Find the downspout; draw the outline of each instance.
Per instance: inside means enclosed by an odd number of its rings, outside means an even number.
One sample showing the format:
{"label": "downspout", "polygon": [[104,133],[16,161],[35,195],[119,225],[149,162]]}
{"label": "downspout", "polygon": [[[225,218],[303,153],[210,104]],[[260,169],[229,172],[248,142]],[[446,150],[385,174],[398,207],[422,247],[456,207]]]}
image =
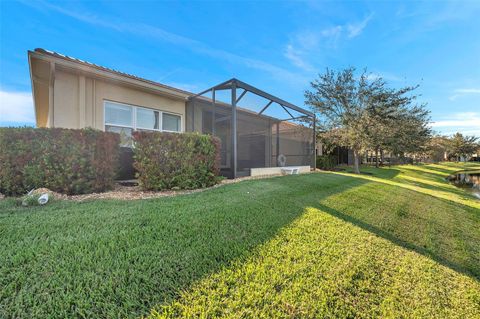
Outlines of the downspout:
{"label": "downspout", "polygon": [[279,151],[280,144],[279,129],[280,121],[277,121],[276,126],[276,154],[275,163],[275,167],[279,166],[278,161],[278,160],[280,153],[280,149]]}
{"label": "downspout", "polygon": [[232,115],[232,128],[231,132],[232,136],[231,135],[232,145],[232,156],[231,160],[232,172],[232,176],[234,180],[237,176],[237,120],[236,97],[236,83],[234,80],[232,83],[231,89],[231,93]]}
{"label": "downspout", "polygon": [[48,113],[50,123],[49,127],[55,127],[54,116],[54,93],[55,73],[55,64],[54,62],[50,62],[50,67],[49,96],[49,115]]}
{"label": "downspout", "polygon": [[215,135],[216,131],[216,92],[214,87],[212,90],[212,105],[213,109],[212,120],[212,135],[216,136]]}

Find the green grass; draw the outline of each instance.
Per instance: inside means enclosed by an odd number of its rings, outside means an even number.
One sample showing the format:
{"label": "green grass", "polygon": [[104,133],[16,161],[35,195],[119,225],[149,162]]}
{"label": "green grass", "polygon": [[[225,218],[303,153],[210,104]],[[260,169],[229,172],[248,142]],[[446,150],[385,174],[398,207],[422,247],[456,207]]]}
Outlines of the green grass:
{"label": "green grass", "polygon": [[15,206],[12,200],[0,201],[0,317],[84,317],[109,318],[146,316],[157,317],[307,318],[330,317],[397,317],[480,318],[480,201],[469,194],[445,182],[444,177],[451,172],[467,168],[464,164],[401,166],[380,169],[368,168],[372,176],[329,172],[242,182],[191,195],[139,201],[54,202],[51,206],[26,208]]}

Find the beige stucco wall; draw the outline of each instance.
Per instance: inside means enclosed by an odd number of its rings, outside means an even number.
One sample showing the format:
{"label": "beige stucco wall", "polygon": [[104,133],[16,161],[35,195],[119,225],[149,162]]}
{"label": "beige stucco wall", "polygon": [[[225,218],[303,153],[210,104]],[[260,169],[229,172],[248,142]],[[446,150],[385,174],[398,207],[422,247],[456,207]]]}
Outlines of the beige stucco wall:
{"label": "beige stucco wall", "polygon": [[79,123],[79,110],[80,106],[79,103],[78,76],[57,70],[55,73],[54,93],[53,116],[53,127],[80,128]]}
{"label": "beige stucco wall", "polygon": [[182,130],[185,130],[185,100],[181,99],[174,99],[155,94],[150,93],[136,89],[118,85],[118,84],[95,80],[94,83],[94,104],[95,108],[93,112],[95,118],[93,122],[96,128],[100,128],[103,129],[104,122],[103,115],[103,104],[105,100],[128,104],[155,109],[163,111],[177,114],[182,116]]}
{"label": "beige stucco wall", "polygon": [[185,100],[181,98],[176,99],[164,96],[134,87],[112,81],[96,79],[82,74],[77,74],[66,70],[56,69],[55,72],[53,116],[55,127],[76,128],[90,127],[102,130],[104,129],[104,101],[106,100],[154,109],[177,114],[182,116],[182,128],[184,131],[185,125]]}
{"label": "beige stucco wall", "polygon": [[50,79],[50,63],[47,61],[42,61],[34,60],[31,64],[31,71],[34,76],[32,83],[32,91],[36,108],[35,112],[36,116],[36,120],[37,126],[42,127],[49,126],[49,98],[50,100],[49,92],[49,88],[51,84]]}

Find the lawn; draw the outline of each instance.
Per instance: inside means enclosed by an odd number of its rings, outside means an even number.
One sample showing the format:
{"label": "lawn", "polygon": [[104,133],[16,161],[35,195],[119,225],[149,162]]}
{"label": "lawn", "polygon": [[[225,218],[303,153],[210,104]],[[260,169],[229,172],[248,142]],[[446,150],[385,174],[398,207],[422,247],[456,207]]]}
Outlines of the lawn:
{"label": "lawn", "polygon": [[16,206],[12,200],[0,200],[0,317],[60,318],[71,317],[108,318],[149,316],[155,317],[254,318],[391,317],[480,318],[480,201],[469,194],[446,183],[444,179],[450,172],[480,166],[472,164],[443,164],[439,165],[400,166],[378,169],[368,168],[369,175],[355,175],[344,172],[328,172],[248,181],[224,186],[203,192],[171,198],[131,201],[55,202],[46,207],[25,208]]}

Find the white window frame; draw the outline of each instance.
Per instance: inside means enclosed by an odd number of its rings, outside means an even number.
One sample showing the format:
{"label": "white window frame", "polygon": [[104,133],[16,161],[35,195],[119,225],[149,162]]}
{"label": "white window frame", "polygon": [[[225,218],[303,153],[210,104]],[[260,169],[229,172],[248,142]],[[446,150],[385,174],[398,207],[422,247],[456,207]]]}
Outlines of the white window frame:
{"label": "white window frame", "polygon": [[[134,116],[134,130],[138,130],[157,131],[162,131],[162,126],[161,117],[162,111],[149,108],[141,107],[137,106],[133,106]],[[150,111],[157,112],[159,117],[159,122],[158,124],[159,128],[157,129],[147,128],[139,127],[137,124],[137,111],[138,109]]]}
{"label": "white window frame", "polygon": [[[184,132],[183,127],[183,116],[182,114],[151,108],[124,103],[108,100],[104,100],[103,107],[103,120],[104,118],[103,130],[106,131],[106,126],[111,126],[125,128],[129,128],[135,131],[138,130],[156,131],[161,132],[182,133]],[[115,104],[120,106],[124,106],[131,107],[133,112],[132,123],[133,125],[131,126],[108,123],[105,120],[105,115],[106,103]],[[141,109],[158,112],[159,116],[159,129],[143,128],[137,126],[137,109]],[[181,117],[180,118],[180,130],[178,131],[163,130],[163,113]]]}
{"label": "white window frame", "polygon": [[115,105],[124,106],[133,107],[131,105],[119,103],[111,101],[107,101],[105,100],[103,104],[103,113],[104,131],[106,130],[106,126],[110,126],[121,127],[130,128],[134,130],[135,130],[134,125],[135,127],[136,116],[135,111],[132,107],[132,111],[133,114],[131,124],[133,125],[122,125],[107,123],[105,113],[106,115],[106,103],[117,104]]}
{"label": "white window frame", "polygon": [[[177,114],[169,112],[160,112],[159,116],[161,117],[160,121],[161,131],[164,132],[179,133],[183,132],[183,128],[182,124],[183,120],[182,116],[179,114]],[[163,113],[170,115],[179,116],[180,118],[180,130],[178,131],[164,130],[163,127]]]}

